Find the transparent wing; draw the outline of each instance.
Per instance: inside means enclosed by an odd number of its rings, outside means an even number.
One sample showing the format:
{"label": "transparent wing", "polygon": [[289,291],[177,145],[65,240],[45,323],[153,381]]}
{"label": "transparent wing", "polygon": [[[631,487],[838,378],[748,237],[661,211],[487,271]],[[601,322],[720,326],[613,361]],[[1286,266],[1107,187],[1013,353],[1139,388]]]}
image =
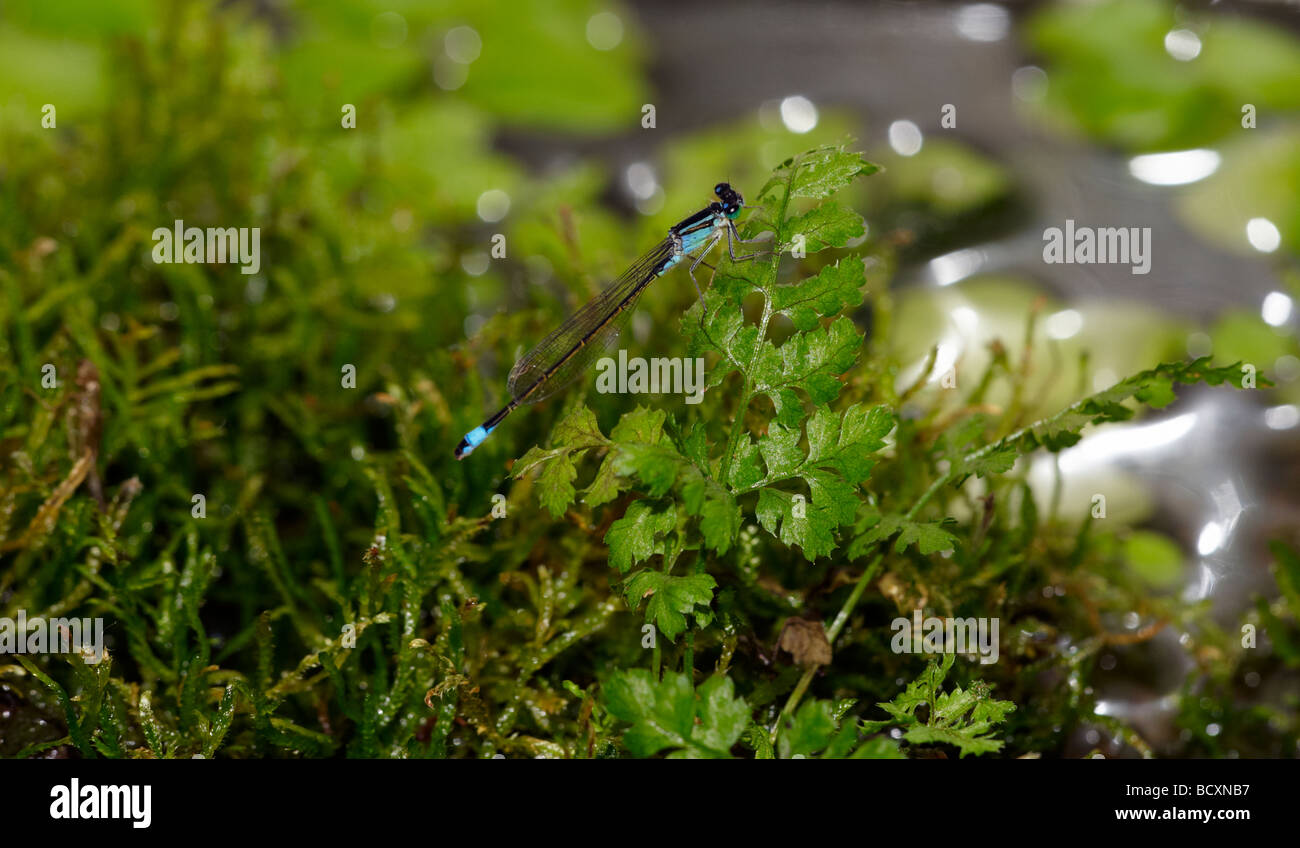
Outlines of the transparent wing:
{"label": "transparent wing", "polygon": [[663,263],[674,254],[671,240],[666,239],[639,259],[618,278],[582,307],[516,363],[509,375],[508,390],[515,400],[525,403],[534,403],[551,396],[582,374],[615,341],[626,324],[641,292],[662,270]]}

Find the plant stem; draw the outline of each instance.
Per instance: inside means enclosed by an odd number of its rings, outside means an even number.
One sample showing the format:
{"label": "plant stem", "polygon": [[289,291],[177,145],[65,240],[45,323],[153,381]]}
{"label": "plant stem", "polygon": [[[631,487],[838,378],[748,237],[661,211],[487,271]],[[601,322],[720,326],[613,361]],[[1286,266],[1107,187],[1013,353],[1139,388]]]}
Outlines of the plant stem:
{"label": "plant stem", "polygon": [[952,479],[952,473],[948,472],[935,479],[929,487],[907,512],[904,516],[906,520],[913,520],[921,508],[942,488]]}
{"label": "plant stem", "polygon": [[[850,595],[826,631],[827,642],[832,645],[846,623],[883,561],[884,553],[879,553],[863,571]],[[774,747],[777,741],[782,717],[794,712],[816,673],[816,665],[806,669],[787,701],[770,733],[771,741]]]}
{"label": "plant stem", "polygon": [[[772,313],[771,295],[765,286],[762,290],[764,297],[764,306],[754,349],[744,368],[744,387],[742,393],[742,401],[737,410],[728,439],[727,447],[721,461],[719,479],[724,487],[728,486],[729,474],[740,439],[745,430],[745,416],[753,396],[753,384],[752,371],[766,337]],[[772,221],[774,234],[772,258],[766,278],[769,286],[775,284],[780,262],[782,238],[793,184],[799,165],[795,164],[791,169],[785,186],[778,216]]]}
{"label": "plant stem", "polygon": [[849,617],[869,584],[883,562],[884,554],[880,552],[866,568],[855,585],[853,590],[826,633],[828,642],[833,643],[846,624]]}

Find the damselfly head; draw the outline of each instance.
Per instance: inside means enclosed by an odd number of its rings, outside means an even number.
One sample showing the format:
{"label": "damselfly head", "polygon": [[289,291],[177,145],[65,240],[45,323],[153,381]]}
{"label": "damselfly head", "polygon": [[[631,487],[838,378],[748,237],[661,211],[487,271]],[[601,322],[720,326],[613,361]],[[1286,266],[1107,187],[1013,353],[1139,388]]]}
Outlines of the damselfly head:
{"label": "damselfly head", "polygon": [[720,199],[723,213],[729,218],[734,219],[738,216],[740,210],[743,206],[743,197],[726,182],[715,185],[715,193]]}

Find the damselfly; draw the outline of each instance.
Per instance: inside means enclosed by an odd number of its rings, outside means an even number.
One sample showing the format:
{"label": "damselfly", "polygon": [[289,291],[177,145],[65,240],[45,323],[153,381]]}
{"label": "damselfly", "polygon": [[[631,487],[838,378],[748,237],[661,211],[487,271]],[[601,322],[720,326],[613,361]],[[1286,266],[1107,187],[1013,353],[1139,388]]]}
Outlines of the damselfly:
{"label": "damselfly", "polygon": [[509,403],[462,439],[454,453],[458,460],[468,455],[517,407],[550,397],[581,374],[619,336],[640,294],[649,284],[685,259],[692,260],[688,271],[703,304],[703,297],[693,273],[707,254],[725,235],[732,261],[746,261],[758,254],[735,256],[734,242],[749,243],[739,237],[735,222],[744,204],[741,194],[726,183],[719,183],[713,190],[719,199],[670,228],[667,237],[633,264],[627,270],[516,363],[508,376]]}

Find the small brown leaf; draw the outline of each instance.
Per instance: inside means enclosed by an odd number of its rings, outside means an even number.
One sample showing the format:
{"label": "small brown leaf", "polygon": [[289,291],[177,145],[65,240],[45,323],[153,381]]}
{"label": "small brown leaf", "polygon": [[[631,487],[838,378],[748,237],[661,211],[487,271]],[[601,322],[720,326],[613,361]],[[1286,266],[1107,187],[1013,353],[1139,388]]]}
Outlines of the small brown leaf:
{"label": "small brown leaf", "polygon": [[779,639],[779,648],[790,654],[797,664],[806,666],[829,665],[832,659],[832,651],[821,621],[792,618],[786,621]]}

